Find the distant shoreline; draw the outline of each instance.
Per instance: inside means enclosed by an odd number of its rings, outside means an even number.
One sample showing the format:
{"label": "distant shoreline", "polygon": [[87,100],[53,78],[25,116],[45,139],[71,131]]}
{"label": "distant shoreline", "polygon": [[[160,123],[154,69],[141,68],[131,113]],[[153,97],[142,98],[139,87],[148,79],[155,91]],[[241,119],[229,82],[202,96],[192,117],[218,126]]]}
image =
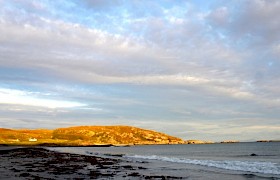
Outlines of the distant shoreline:
{"label": "distant shoreline", "polygon": [[141,146],[151,146],[155,145],[156,146],[161,145],[159,146],[172,145],[203,145],[222,144],[226,144],[245,143],[269,143],[280,142],[280,141],[276,140],[270,140],[268,141],[259,141],[241,142],[227,142],[229,143],[222,142],[206,143],[202,143],[194,144],[196,143],[190,144],[138,144],[116,145],[111,144],[97,145],[69,145],[51,144],[45,144],[47,143],[39,144],[26,144],[28,145],[22,144],[0,144],[0,147],[21,147],[28,148],[28,147],[32,148],[36,148],[53,147],[122,147]]}

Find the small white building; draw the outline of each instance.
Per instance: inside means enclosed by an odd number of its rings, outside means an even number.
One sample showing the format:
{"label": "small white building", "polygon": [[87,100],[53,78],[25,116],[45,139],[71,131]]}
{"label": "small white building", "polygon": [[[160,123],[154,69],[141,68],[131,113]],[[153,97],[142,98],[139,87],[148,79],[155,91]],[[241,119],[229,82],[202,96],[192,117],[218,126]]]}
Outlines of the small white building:
{"label": "small white building", "polygon": [[29,142],[36,142],[38,140],[35,138],[29,138]]}

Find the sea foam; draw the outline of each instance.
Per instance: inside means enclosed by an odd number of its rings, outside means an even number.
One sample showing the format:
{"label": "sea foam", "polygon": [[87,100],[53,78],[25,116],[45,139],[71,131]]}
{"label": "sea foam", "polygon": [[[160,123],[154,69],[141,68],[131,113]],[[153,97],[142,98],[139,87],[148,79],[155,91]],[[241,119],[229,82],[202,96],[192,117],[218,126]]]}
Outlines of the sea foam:
{"label": "sea foam", "polygon": [[135,155],[131,156],[126,156],[124,157],[131,158],[143,159],[152,160],[157,160],[170,162],[179,163],[191,164],[217,168],[230,170],[239,171],[251,172],[256,173],[267,174],[271,174],[280,175],[280,164],[276,163],[268,162],[259,162],[243,161],[239,161],[225,160],[221,161],[213,160],[205,160],[187,159],[183,158],[167,157],[153,155],[149,156],[138,155]]}

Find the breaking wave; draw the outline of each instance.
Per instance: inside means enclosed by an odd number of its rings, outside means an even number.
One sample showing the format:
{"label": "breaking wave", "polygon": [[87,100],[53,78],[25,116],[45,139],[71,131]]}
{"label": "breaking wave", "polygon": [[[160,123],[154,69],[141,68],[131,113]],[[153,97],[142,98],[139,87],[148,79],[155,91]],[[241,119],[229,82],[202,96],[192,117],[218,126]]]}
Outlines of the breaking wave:
{"label": "breaking wave", "polygon": [[261,162],[241,161],[235,161],[225,160],[221,161],[215,160],[205,160],[185,159],[183,158],[165,157],[153,155],[149,156],[137,155],[133,155],[135,156],[124,156],[128,158],[133,158],[151,160],[167,161],[168,162],[181,163],[199,165],[203,166],[212,167],[229,170],[240,171],[251,172],[255,173],[270,174],[280,175],[280,164],[276,163],[268,162]]}

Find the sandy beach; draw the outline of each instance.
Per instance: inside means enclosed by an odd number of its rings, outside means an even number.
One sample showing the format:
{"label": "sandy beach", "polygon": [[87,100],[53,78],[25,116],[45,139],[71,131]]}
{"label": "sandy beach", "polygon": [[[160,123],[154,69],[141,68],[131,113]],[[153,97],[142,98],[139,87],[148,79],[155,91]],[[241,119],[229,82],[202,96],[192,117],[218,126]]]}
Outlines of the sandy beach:
{"label": "sandy beach", "polygon": [[0,179],[186,179],[183,177],[168,176],[160,174],[149,174],[149,170],[145,167],[145,163],[141,163],[135,164],[117,159],[113,159],[91,156],[57,152],[48,150],[40,147],[28,147],[24,148],[10,147],[0,147]]}

